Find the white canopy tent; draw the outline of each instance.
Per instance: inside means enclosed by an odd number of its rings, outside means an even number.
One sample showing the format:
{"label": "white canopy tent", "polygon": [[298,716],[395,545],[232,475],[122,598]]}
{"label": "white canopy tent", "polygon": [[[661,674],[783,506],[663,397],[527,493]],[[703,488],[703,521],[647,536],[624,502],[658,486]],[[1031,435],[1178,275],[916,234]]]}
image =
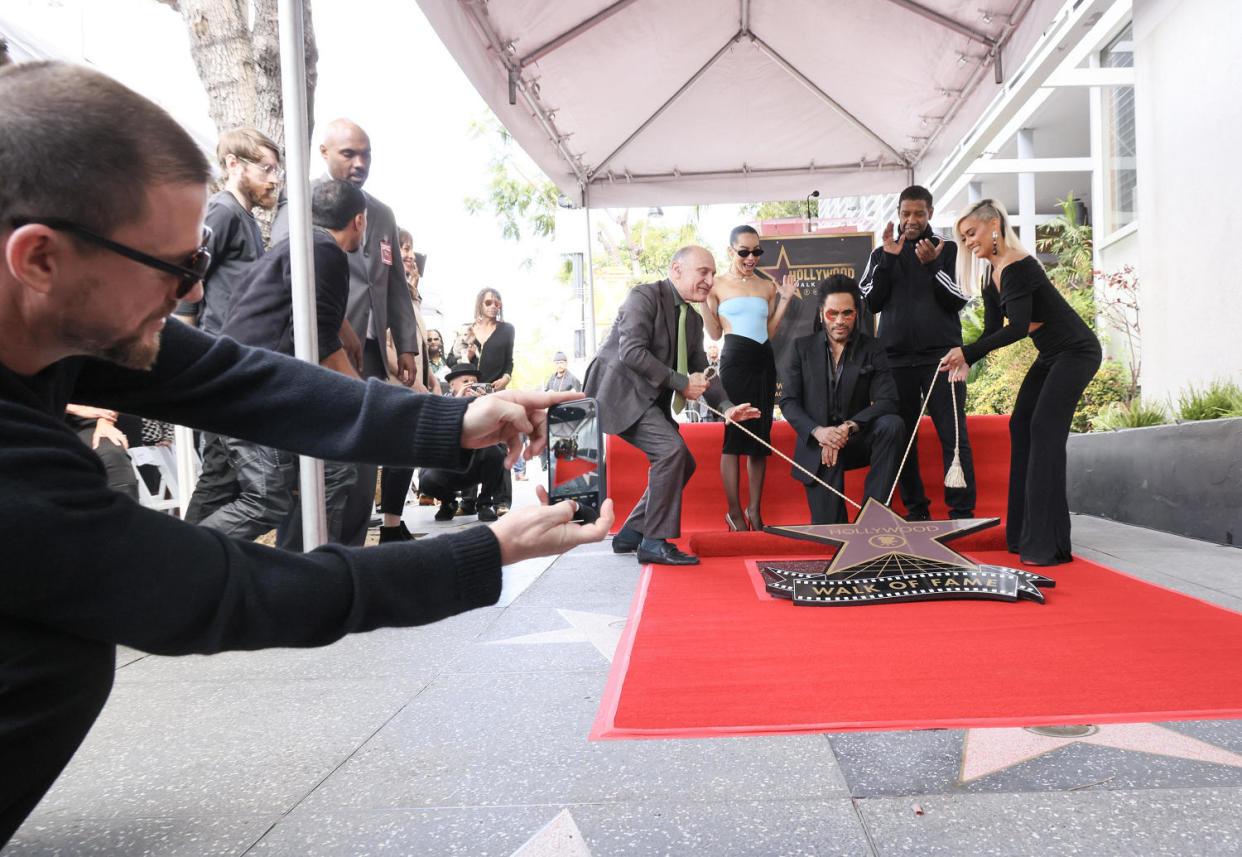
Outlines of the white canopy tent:
{"label": "white canopy tent", "polygon": [[[522,147],[573,203],[584,208],[797,199],[814,190],[826,198],[895,192],[948,159],[1007,81],[1007,67],[1019,68],[1049,25],[1083,0],[989,0],[985,9],[975,0],[674,0],[417,0],[429,21],[490,108]],[[305,139],[304,92],[297,66],[302,0],[279,0],[288,141]],[[307,244],[294,249],[295,310],[299,357],[314,351],[313,264]],[[303,494],[319,501],[303,507],[309,547],[323,529],[321,476],[303,471]],[[289,187],[294,229],[310,220],[304,181]],[[304,155],[289,148],[290,176]]]}
{"label": "white canopy tent", "polygon": [[1021,63],[1066,0],[989,0],[983,10],[979,0],[593,0],[553,3],[542,0],[417,0],[428,19],[477,90],[520,145],[573,202],[586,208],[801,199],[813,189],[828,197],[894,192],[939,166]]}

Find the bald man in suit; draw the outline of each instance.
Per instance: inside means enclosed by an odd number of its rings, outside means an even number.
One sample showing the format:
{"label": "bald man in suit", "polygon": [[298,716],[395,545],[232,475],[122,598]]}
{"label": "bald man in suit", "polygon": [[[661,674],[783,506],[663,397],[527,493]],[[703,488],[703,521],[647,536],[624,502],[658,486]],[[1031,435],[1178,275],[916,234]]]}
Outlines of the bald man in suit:
{"label": "bald man in suit", "polygon": [[[668,279],[634,286],[622,305],[609,334],[585,374],[585,395],[598,399],[602,430],[624,439],[645,453],[650,463],[648,487],[612,543],[615,553],[637,552],[638,562],[677,565],[698,564],[698,557],[681,551],[667,539],[680,537],[682,490],[695,471],[695,463],[669,410],[689,400],[697,400],[709,386],[703,372],[708,363],[703,347],[703,321],[688,304],[703,301],[711,290],[715,273],[714,258],[705,248],[691,245],[679,249],[670,263]],[[758,417],[758,410],[744,404],[732,407],[725,416],[740,420]],[[684,365],[678,367],[679,338],[684,339]]]}

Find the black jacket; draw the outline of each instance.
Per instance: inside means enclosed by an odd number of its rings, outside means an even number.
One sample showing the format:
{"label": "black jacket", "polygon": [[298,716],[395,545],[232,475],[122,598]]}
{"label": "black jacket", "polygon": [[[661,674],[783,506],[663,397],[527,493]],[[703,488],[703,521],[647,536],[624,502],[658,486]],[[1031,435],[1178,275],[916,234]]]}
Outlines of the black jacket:
{"label": "black jacket", "polygon": [[[834,402],[829,402],[828,381],[829,365],[824,331],[818,331],[795,340],[781,377],[783,394],[780,404],[782,413],[795,430],[797,442],[793,459],[814,474],[820,463],[820,445],[812,434],[817,427],[838,425],[846,420],[853,420],[863,432],[880,416],[898,413],[898,393],[884,350],[875,339],[856,332],[843,353],[843,364]],[[809,485],[811,477],[794,467],[791,475]]]}
{"label": "black jacket", "polygon": [[929,228],[917,240],[905,242],[900,254],[895,256],[886,252],[882,246],[874,249],[859,284],[862,294],[872,312],[881,313],[878,336],[892,366],[899,367],[935,364],[952,348],[962,344],[959,313],[969,299],[954,280],[957,246],[947,241],[938,258],[925,265],[919,262],[915,250],[916,242],[928,238],[938,244],[942,242]]}

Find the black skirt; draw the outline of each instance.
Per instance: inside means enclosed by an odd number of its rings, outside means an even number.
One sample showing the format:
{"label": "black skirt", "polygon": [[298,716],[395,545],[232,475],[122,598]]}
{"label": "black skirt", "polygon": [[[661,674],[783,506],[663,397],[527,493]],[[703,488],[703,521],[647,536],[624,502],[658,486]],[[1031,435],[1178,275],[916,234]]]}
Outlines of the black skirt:
{"label": "black skirt", "polygon": [[[735,405],[747,402],[761,411],[761,417],[739,423],[765,441],[770,441],[776,386],[776,369],[773,349],[770,342],[758,343],[747,337],[729,333],[725,337],[720,363],[721,380],[728,400]],[[769,449],[732,424],[726,424],[722,453],[753,456],[767,456],[771,454]]]}

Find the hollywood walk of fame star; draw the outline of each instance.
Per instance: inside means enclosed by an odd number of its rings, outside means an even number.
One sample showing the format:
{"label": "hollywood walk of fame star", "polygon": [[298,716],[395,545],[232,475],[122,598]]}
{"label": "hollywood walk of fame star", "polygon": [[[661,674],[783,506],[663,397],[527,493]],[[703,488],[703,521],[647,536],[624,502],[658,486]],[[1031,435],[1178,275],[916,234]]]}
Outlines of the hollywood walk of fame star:
{"label": "hollywood walk of fame star", "polygon": [[1024,728],[1000,728],[968,729],[964,740],[959,784],[964,784],[1046,755],[1069,745],[1080,743],[1242,768],[1242,756],[1160,725],[1151,723],[1094,725],[1086,735],[1043,735]]}
{"label": "hollywood walk of fame star", "polygon": [[[907,572],[928,564],[973,570],[978,566],[942,542],[997,525],[1000,520],[995,518],[907,522],[889,508],[873,498],[868,499],[856,521],[850,524],[787,526],[767,526],[765,531],[784,536],[840,546],[826,573],[847,578],[853,576],[872,576],[876,565],[887,561],[896,573]],[[863,566],[852,575],[844,572]]]}
{"label": "hollywood walk of fame star", "polygon": [[571,624],[570,628],[534,633],[490,642],[490,644],[534,644],[590,642],[610,663],[619,643],[626,619],[619,616],[561,609],[557,609],[558,614]]}
{"label": "hollywood walk of fame star", "polygon": [[569,810],[563,809],[544,827],[514,853],[511,857],[591,857],[591,853]]}
{"label": "hollywood walk of fame star", "polygon": [[[777,283],[781,283],[786,275],[790,273],[793,269],[789,262],[788,256],[784,246],[780,245],[776,264],[769,266],[756,266],[760,273]],[[803,295],[800,287],[795,293],[795,297],[800,301]]]}

